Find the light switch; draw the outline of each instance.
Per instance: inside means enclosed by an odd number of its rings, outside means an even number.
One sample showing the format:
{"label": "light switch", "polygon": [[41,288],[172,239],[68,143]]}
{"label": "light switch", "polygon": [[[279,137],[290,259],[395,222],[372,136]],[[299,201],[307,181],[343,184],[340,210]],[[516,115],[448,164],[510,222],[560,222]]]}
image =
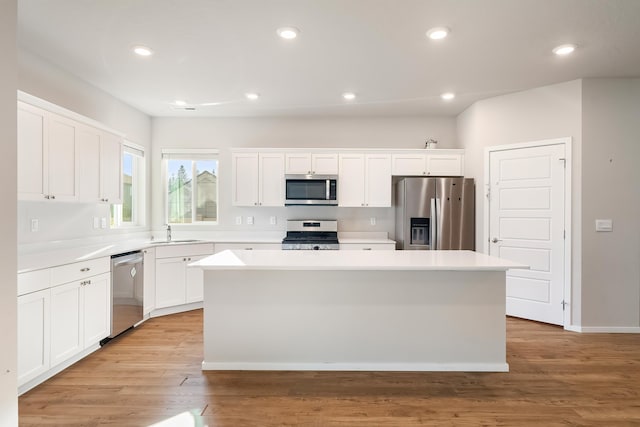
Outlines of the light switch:
{"label": "light switch", "polygon": [[31,219],[31,232],[37,232],[39,229],[39,220],[37,219]]}
{"label": "light switch", "polygon": [[598,232],[611,232],[612,230],[612,220],[610,219],[597,219],[595,220],[596,230]]}
{"label": "light switch", "polygon": [[101,220],[101,228],[105,229],[106,227],[107,229],[107,219],[104,217],[102,217]]}
{"label": "light switch", "polygon": [[277,223],[277,217],[275,216],[270,216],[270,225],[276,225]]}
{"label": "light switch", "polygon": [[247,216],[246,219],[246,224],[249,225],[253,225],[254,223],[254,217],[252,216]]}
{"label": "light switch", "polygon": [[376,219],[375,217],[371,217],[370,220],[370,225],[374,226],[375,224],[376,226]]}
{"label": "light switch", "polygon": [[240,216],[236,216],[235,219],[235,225],[242,225],[242,217]]}
{"label": "light switch", "polygon": [[100,218],[98,217],[93,217],[93,228],[96,229],[100,228]]}

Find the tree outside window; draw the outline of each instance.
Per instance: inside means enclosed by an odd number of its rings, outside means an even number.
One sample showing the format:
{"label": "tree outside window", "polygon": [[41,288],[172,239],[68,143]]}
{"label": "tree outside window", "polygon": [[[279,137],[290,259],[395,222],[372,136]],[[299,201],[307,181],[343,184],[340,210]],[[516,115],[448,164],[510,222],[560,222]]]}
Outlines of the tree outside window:
{"label": "tree outside window", "polygon": [[166,160],[167,174],[167,214],[168,222],[181,224],[194,223],[217,222],[218,216],[218,178],[217,173],[218,161],[213,159],[198,160],[172,158]]}

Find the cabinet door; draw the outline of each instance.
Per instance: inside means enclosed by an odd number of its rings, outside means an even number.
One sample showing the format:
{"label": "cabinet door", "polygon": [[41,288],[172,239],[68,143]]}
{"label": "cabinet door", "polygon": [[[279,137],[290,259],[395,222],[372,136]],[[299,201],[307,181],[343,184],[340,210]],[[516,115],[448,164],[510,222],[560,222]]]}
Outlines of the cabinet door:
{"label": "cabinet door", "polygon": [[320,175],[338,175],[338,155],[333,153],[320,153],[318,154],[312,154],[312,173]]}
{"label": "cabinet door", "polygon": [[312,174],[312,168],[311,153],[288,153],[285,155],[285,159],[286,167],[285,165],[286,174]]}
{"label": "cabinet door", "polygon": [[433,176],[463,176],[463,168],[462,164],[463,156],[459,154],[429,154],[427,157],[427,174]]}
{"label": "cabinet door", "polygon": [[155,309],[155,301],[156,297],[155,292],[156,285],[155,280],[156,267],[155,262],[155,248],[150,248],[143,251],[144,262],[143,269],[144,278],[143,301],[143,314],[146,315]]}
{"label": "cabinet door", "polygon": [[85,126],[78,130],[79,182],[79,200],[90,202],[97,202],[101,200],[100,178],[101,172],[100,160],[101,140],[99,130]]}
{"label": "cabinet door", "polygon": [[[204,271],[200,268],[190,267],[186,266],[186,303],[199,302],[203,300]],[[209,255],[203,256],[194,256],[187,259],[187,263],[195,262],[204,258]]]}
{"label": "cabinet door", "polygon": [[76,144],[77,144],[77,135],[79,124],[72,120],[50,113],[49,116],[48,155],[48,194],[52,199],[61,200],[78,200],[78,168]]}
{"label": "cabinet door", "polygon": [[42,200],[47,193],[47,140],[48,132],[46,111],[18,101],[17,122],[17,152],[18,164],[17,168],[18,176],[18,198],[24,200]]}
{"label": "cabinet door", "polygon": [[85,349],[110,335],[111,324],[110,319],[110,273],[105,273],[84,280],[82,281],[83,311],[84,328],[83,333],[83,341]]}
{"label": "cabinet door", "polygon": [[18,297],[18,347],[17,351],[18,361],[18,386],[26,383],[49,369],[50,349],[50,290],[47,289]]}
{"label": "cabinet door", "polygon": [[232,156],[232,206],[256,206],[259,201],[259,162],[257,153],[234,153]]}
{"label": "cabinet door", "polygon": [[174,258],[168,258],[156,259],[156,309],[184,304],[186,301],[185,297],[186,293],[185,288],[185,267],[186,257],[176,257]]}
{"label": "cabinet door", "polygon": [[51,368],[80,352],[83,348],[83,318],[82,320],[83,310],[81,309],[82,299],[80,281],[71,283],[51,288],[51,302],[50,306],[51,320],[50,326],[51,330],[50,346]]}
{"label": "cabinet door", "polygon": [[390,207],[392,204],[392,186],[391,163],[391,156],[387,154],[366,155],[366,190],[365,205],[369,207]]}
{"label": "cabinet door", "polygon": [[365,158],[364,154],[345,154],[340,156],[338,188],[338,194],[339,206],[350,207],[360,207],[365,205]]}
{"label": "cabinet door", "polygon": [[426,157],[422,154],[394,154],[392,157],[392,174],[395,175],[405,176],[426,175]]}
{"label": "cabinet door", "polygon": [[100,159],[100,171],[101,197],[103,201],[112,204],[118,204],[122,203],[122,141],[120,137],[106,132],[101,132]]}
{"label": "cabinet door", "polygon": [[285,189],[284,168],[284,156],[277,153],[275,154],[260,154],[259,159],[259,205],[264,206],[284,206],[284,193]]}

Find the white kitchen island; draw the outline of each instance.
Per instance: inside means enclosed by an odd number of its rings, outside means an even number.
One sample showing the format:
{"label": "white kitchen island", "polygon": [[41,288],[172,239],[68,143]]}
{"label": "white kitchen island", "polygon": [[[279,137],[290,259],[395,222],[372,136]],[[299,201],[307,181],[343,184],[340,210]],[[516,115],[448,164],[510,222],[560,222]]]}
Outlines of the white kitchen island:
{"label": "white kitchen island", "polygon": [[266,251],[224,251],[190,265],[204,270],[204,370],[359,370],[382,371],[509,371],[506,359],[505,274],[506,269],[528,267],[510,261],[470,251]]}

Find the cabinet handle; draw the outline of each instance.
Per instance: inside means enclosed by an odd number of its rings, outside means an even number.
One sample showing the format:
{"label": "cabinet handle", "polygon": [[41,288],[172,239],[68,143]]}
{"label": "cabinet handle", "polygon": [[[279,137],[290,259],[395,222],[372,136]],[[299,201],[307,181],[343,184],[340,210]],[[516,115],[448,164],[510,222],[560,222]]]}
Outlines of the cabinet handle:
{"label": "cabinet handle", "polygon": [[245,250],[253,250],[253,248],[252,247],[249,247],[245,248]]}
{"label": "cabinet handle", "polygon": [[83,267],[85,268],[81,268],[80,271],[82,272],[86,272],[90,271],[90,268],[88,267]]}
{"label": "cabinet handle", "polygon": [[372,250],[372,248],[368,247],[367,248],[363,248],[363,250]]}
{"label": "cabinet handle", "polygon": [[90,285],[91,284],[91,280],[87,280],[85,283],[85,285]]}

